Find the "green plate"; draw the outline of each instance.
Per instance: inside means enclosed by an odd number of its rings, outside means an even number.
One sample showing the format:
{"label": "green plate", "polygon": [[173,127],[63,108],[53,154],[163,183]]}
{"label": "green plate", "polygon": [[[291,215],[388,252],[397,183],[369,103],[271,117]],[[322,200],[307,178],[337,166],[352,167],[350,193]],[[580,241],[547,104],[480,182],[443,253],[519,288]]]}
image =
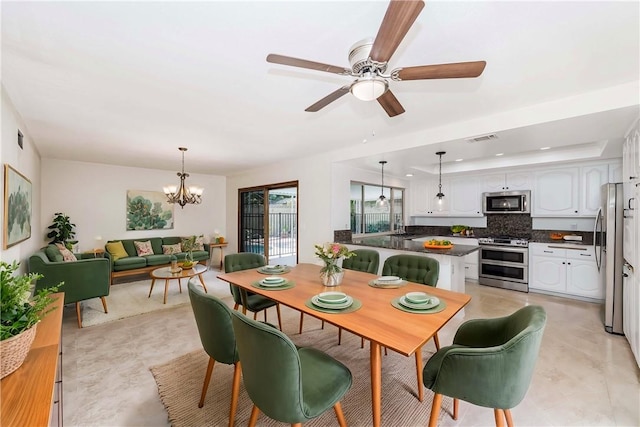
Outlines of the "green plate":
{"label": "green plate", "polygon": [[327,309],[319,307],[313,304],[312,299],[307,300],[305,303],[306,306],[316,311],[327,313],[337,314],[350,313],[356,311],[361,308],[362,304],[360,301],[354,298],[352,303],[349,307],[342,309]]}
{"label": "green plate", "polygon": [[291,268],[288,266],[284,266],[284,268],[280,270],[277,270],[265,269],[265,267],[259,267],[257,270],[259,273],[269,275],[274,275],[285,274],[291,271]]}
{"label": "green plate", "polygon": [[287,280],[278,286],[268,285],[270,286],[264,286],[258,281],[253,282],[252,285],[253,287],[261,289],[268,290],[276,291],[289,289],[294,287],[295,283],[291,280]]}
{"label": "green plate", "polygon": [[421,314],[430,314],[437,313],[443,311],[446,307],[446,303],[442,300],[440,300],[440,304],[438,306],[428,309],[413,309],[406,307],[399,303],[401,297],[397,297],[391,301],[391,305],[397,309],[403,311],[410,313]]}

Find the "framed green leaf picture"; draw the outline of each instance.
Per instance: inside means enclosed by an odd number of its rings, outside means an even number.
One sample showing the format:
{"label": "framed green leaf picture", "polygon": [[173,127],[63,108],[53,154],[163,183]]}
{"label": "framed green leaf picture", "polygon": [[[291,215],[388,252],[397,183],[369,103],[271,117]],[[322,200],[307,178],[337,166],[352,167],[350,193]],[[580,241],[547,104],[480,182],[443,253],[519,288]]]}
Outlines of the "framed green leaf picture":
{"label": "framed green leaf picture", "polygon": [[27,178],[9,165],[5,163],[4,168],[4,214],[3,235],[4,250],[31,237],[32,203],[32,184]]}
{"label": "framed green leaf picture", "polygon": [[127,190],[127,197],[126,230],[144,230],[167,229],[173,229],[174,216],[173,213],[173,204],[168,203],[165,193],[153,191]]}

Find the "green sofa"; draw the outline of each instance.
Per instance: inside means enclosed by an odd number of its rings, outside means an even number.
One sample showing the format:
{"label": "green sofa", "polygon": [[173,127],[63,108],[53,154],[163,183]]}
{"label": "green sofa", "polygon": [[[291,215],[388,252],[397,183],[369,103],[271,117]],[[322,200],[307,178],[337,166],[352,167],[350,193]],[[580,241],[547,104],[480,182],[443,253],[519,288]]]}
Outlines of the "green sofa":
{"label": "green sofa", "polygon": [[[105,257],[109,260],[111,268],[111,284],[114,278],[130,276],[152,271],[157,268],[170,265],[171,259],[171,255],[163,254],[162,245],[172,245],[181,243],[181,237],[151,237],[149,238],[143,238],[112,240],[106,243],[121,241],[128,256],[123,258],[116,259],[107,251],[105,245]],[[153,255],[142,256],[138,256],[134,243],[134,241],[150,241],[153,251]],[[206,264],[210,257],[209,250],[209,245],[205,242],[203,251],[192,251],[193,260],[202,264]],[[175,254],[179,261],[184,261],[187,255],[186,251]]]}
{"label": "green sofa", "polygon": [[82,328],[82,322],[80,308],[80,301],[100,297],[106,314],[107,308],[105,297],[109,295],[110,285],[110,269],[109,260],[102,258],[95,258],[93,254],[75,254],[78,260],[66,262],[62,261],[51,261],[45,252],[46,246],[33,254],[28,261],[29,272],[42,274],[43,278],[36,281],[35,291],[57,285],[61,282],[65,283],[59,287],[59,292],[64,292],[64,304],[75,303],[79,327]]}

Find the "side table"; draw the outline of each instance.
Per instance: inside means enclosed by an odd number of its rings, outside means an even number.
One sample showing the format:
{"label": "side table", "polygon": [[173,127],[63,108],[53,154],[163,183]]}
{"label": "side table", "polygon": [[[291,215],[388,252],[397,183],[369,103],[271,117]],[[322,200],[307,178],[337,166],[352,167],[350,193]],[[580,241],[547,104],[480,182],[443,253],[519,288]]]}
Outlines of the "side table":
{"label": "side table", "polygon": [[220,249],[220,263],[219,270],[221,271],[223,270],[224,248],[229,244],[225,242],[226,243],[209,243],[209,249],[210,255],[209,266],[211,267],[213,259],[213,249],[216,248]]}

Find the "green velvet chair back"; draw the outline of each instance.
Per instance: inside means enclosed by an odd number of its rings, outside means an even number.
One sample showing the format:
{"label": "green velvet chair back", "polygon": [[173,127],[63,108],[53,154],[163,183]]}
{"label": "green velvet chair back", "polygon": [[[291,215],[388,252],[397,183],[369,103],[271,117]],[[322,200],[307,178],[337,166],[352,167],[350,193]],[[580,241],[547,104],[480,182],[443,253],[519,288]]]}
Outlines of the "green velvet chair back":
{"label": "green velvet chair back", "polygon": [[236,340],[232,324],[232,316],[231,311],[222,300],[210,294],[204,292],[196,277],[189,279],[188,286],[189,295],[201,342],[206,353],[216,361],[227,364],[233,364],[239,360],[236,345]]}
{"label": "green velvet chair back", "polygon": [[232,320],[237,342],[245,387],[253,403],[265,414],[274,420],[293,424],[307,421],[320,415],[338,402],[350,387],[352,380],[350,371],[344,365],[322,352],[311,348],[297,348],[284,333],[268,325],[253,320],[234,310]]}
{"label": "green velvet chair back", "polygon": [[373,274],[377,274],[379,266],[379,254],[376,250],[364,249],[358,249],[353,251],[357,255],[355,256],[344,260],[342,265],[344,269],[360,271]]}
{"label": "green velvet chair back", "polygon": [[[261,267],[266,265],[265,257],[261,254],[244,252],[243,253],[229,254],[224,257],[224,267],[225,273],[229,273],[244,270]],[[230,284],[230,290],[236,304],[242,304],[240,292],[239,288],[237,286]]]}
{"label": "green velvet chair back", "polygon": [[479,406],[501,409],[509,409],[515,407],[524,397],[530,384],[538,354],[546,322],[546,313],[541,306],[526,306],[506,317],[490,319],[475,319],[463,323],[456,333],[452,346],[444,347],[434,354],[424,367],[423,376],[425,386],[437,393],[460,399]]}
{"label": "green velvet chair back", "polygon": [[439,275],[439,262],[435,259],[424,256],[414,255],[395,255],[386,259],[383,266],[382,275],[387,276],[397,276],[405,280],[436,287]]}

